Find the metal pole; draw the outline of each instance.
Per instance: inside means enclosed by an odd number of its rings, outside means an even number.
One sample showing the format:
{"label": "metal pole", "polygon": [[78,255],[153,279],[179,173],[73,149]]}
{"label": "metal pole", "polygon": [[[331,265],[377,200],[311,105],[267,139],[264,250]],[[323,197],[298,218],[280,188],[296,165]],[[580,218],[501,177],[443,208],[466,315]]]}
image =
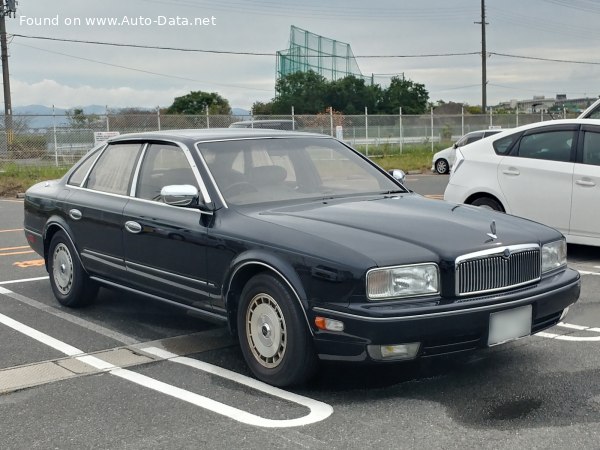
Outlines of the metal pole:
{"label": "metal pole", "polygon": [[369,148],[368,133],[368,110],[366,106],[365,109],[365,132],[366,152],[366,156],[368,156],[369,152],[368,153]]}
{"label": "metal pole", "polygon": [[434,125],[433,110],[433,106],[430,111],[431,123],[431,150],[432,154],[434,150],[433,138],[434,140]]}
{"label": "metal pole", "polygon": [[106,104],[105,108],[106,120],[106,131],[108,132],[110,131],[109,120],[109,114],[108,107]]}
{"label": "metal pole", "polygon": [[487,87],[487,75],[486,60],[487,56],[486,45],[486,32],[485,9],[485,0],[481,0],[481,24],[482,46],[482,108],[482,112],[485,113],[487,106],[487,95],[486,91]]}
{"label": "metal pole", "polygon": [[206,107],[206,117],[207,129],[210,128],[209,111],[208,104]]}
{"label": "metal pole", "polygon": [[518,104],[517,102],[516,109],[516,127],[520,126],[519,125],[519,111]]}
{"label": "metal pole", "polygon": [[330,134],[333,138],[334,135],[333,122],[333,109],[330,105],[329,109],[330,113]]}
{"label": "metal pole", "polygon": [[490,129],[493,125],[493,112],[491,107],[489,110],[489,117],[490,121],[489,125]]}
{"label": "metal pole", "polygon": [[2,0],[2,11],[0,11],[0,46],[2,67],[3,85],[5,112],[5,129],[7,137],[7,144],[9,150],[13,141],[12,111],[11,98],[10,81],[8,61],[8,51],[7,47],[5,13],[4,3]]}
{"label": "metal pole", "polygon": [[157,119],[158,131],[161,131],[161,121],[160,112],[160,108],[161,107],[157,106]]}
{"label": "metal pole", "polygon": [[292,125],[292,130],[295,130],[295,111],[294,106],[291,107]]}
{"label": "metal pole", "polygon": [[57,141],[56,124],[55,107],[53,104],[52,108],[53,112],[53,131],[54,137],[55,157],[55,164],[57,168],[58,166],[58,150]]}
{"label": "metal pole", "polygon": [[464,128],[464,106],[462,106],[461,109],[461,135],[462,137],[465,133]]}
{"label": "metal pole", "polygon": [[400,152],[402,155],[403,149],[403,131],[402,112],[402,107],[400,107],[399,110],[400,118],[399,116],[400,135]]}

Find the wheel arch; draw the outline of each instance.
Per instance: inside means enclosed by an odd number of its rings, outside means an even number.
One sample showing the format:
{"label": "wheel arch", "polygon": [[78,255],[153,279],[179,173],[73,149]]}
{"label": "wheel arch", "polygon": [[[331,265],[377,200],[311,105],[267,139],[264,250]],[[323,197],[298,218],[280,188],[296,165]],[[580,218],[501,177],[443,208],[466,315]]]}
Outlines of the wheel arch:
{"label": "wheel arch", "polygon": [[79,254],[78,248],[75,243],[72,237],[70,228],[64,219],[59,216],[52,216],[46,223],[43,234],[44,259],[46,268],[48,271],[48,254],[51,240],[56,233],[60,231],[63,231],[75,251],[76,256],[79,262],[86,272],[87,274],[87,271]]}
{"label": "wheel arch", "polygon": [[500,199],[496,196],[490,193],[486,192],[478,192],[472,194],[468,197],[465,199],[464,203],[468,204],[472,204],[475,200],[482,198],[488,198],[495,201],[501,206],[502,210],[502,212],[506,212],[506,208],[502,200]]}
{"label": "wheel arch", "polygon": [[261,273],[267,273],[272,275],[281,281],[290,289],[292,296],[296,301],[301,310],[309,331],[312,336],[313,330],[307,315],[307,305],[308,305],[306,293],[299,276],[289,263],[271,258],[253,254],[239,259],[232,265],[232,269],[229,276],[224,284],[225,288],[223,296],[226,308],[228,321],[231,332],[235,335],[237,334],[237,321],[236,319],[241,292],[246,283],[253,277]]}

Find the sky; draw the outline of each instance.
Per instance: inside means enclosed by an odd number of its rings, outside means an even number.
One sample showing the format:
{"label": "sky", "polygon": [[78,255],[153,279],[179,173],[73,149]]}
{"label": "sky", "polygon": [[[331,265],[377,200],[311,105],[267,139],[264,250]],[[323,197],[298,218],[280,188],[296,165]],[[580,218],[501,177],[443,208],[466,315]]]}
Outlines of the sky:
{"label": "sky", "polygon": [[[349,44],[364,75],[395,74],[425,85],[432,102],[439,100],[481,105],[481,25],[481,0],[327,0],[102,0],[19,0],[15,17],[6,18],[8,38],[12,107],[36,104],[66,108],[96,104],[112,108],[135,107],[169,107],[175,97],[199,90],[219,93],[234,107],[249,109],[255,101],[268,101],[273,98],[276,73],[275,51],[288,48],[291,25]],[[600,32],[596,26],[600,17],[600,1],[593,0],[486,0],[487,82],[487,102],[490,106],[506,100],[566,94],[568,98],[600,96]],[[195,50],[249,53],[235,54],[143,48],[145,46]],[[99,24],[101,20],[115,20],[117,25]],[[561,60],[571,62],[543,61],[530,58]],[[119,45],[98,45],[92,41]],[[60,39],[89,42],[67,42]]]}

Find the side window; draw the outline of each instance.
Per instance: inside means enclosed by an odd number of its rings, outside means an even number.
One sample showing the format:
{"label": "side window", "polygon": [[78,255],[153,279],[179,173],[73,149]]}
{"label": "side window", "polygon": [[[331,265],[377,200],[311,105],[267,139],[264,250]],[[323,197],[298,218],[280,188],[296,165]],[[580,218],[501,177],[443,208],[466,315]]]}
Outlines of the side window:
{"label": "side window", "polygon": [[517,155],[520,157],[566,162],[571,160],[571,151],[576,132],[573,130],[566,130],[564,131],[553,131],[531,134],[523,136],[520,142]]}
{"label": "side window", "polygon": [[520,136],[520,133],[517,133],[498,139],[493,142],[493,146],[496,154],[501,155],[506,155],[509,153],[513,146]]}
{"label": "side window", "polygon": [[146,152],[142,163],[137,185],[136,190],[136,197],[149,200],[160,200],[160,194],[162,187],[170,185],[182,185],[187,184],[192,185],[198,188],[198,184],[193,171],[182,149],[174,145],[164,144],[151,144]]}
{"label": "side window", "polygon": [[592,165],[600,165],[600,133],[587,131],[584,135],[583,146],[582,163]]}
{"label": "side window", "polygon": [[79,166],[71,175],[68,181],[68,184],[74,186],[81,186],[82,182],[83,182],[86,175],[96,159],[98,155],[97,151],[89,155],[87,155],[86,159]]}
{"label": "side window", "polygon": [[462,145],[466,145],[479,140],[482,139],[483,135],[482,133],[478,133],[468,136],[466,142]]}
{"label": "side window", "polygon": [[132,173],[141,148],[140,144],[118,144],[109,145],[100,157],[90,173],[86,186],[87,188],[99,191],[124,195],[128,195],[128,188],[132,177]]}

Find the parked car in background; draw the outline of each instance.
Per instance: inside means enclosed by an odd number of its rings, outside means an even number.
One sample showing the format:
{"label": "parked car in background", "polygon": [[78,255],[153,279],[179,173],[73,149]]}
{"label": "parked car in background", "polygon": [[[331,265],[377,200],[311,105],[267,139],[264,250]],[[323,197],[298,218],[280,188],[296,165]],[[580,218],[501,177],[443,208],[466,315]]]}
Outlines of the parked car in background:
{"label": "parked car in background", "polygon": [[296,129],[295,124],[293,120],[280,120],[271,119],[267,120],[251,120],[245,121],[235,122],[229,125],[229,128],[248,128],[267,129],[288,130],[292,130]]}
{"label": "parked car in background", "polygon": [[54,295],[61,304],[73,307],[92,301],[99,286],[121,289],[192,310],[210,319],[226,323],[239,340],[242,354],[255,377],[278,386],[302,383],[314,373],[318,360],[386,363],[460,352],[496,345],[536,333],[559,322],[580,294],[580,274],[566,266],[566,244],[562,235],[552,228],[496,212],[424,198],[414,193],[367,158],[331,136],[271,130],[209,129],[121,135],[94,149],[59,180],[40,183],[26,190],[24,228],[28,244],[44,257]]}
{"label": "parked car in background", "polygon": [[543,122],[519,127],[461,149],[444,195],[445,200],[476,205],[531,219],[555,227],[564,234],[568,242],[580,244],[600,246],[600,210],[597,206],[600,196],[600,119],[572,119]]}
{"label": "parked car in background", "polygon": [[600,119],[600,99],[598,99],[578,116],[578,118],[599,119]]}
{"label": "parked car in background", "polygon": [[490,129],[488,130],[483,130],[470,132],[461,137],[457,142],[450,147],[435,153],[433,157],[431,170],[440,174],[448,174],[455,162],[456,156],[456,149],[481,139],[498,133],[504,130],[500,129]]}

